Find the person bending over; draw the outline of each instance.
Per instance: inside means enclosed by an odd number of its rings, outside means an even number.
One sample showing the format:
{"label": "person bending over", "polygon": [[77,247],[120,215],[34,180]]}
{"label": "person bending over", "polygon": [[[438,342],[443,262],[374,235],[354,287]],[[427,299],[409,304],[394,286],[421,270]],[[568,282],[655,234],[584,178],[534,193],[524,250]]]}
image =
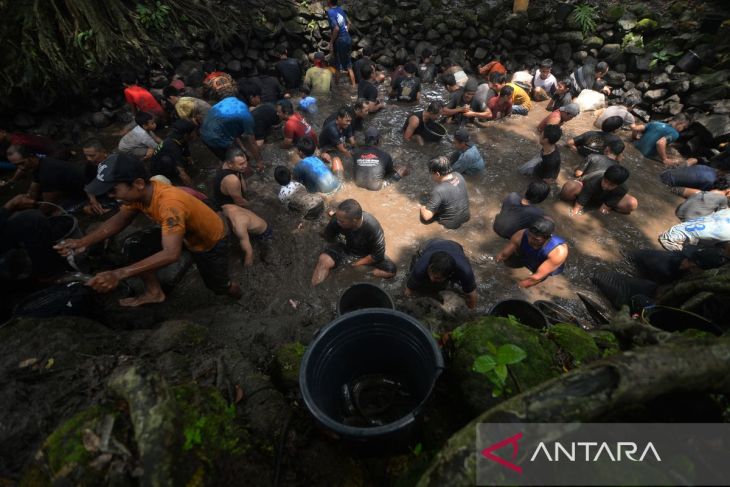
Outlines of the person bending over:
{"label": "person bending over", "polygon": [[601,214],[609,214],[612,210],[620,213],[629,214],[638,208],[638,203],[637,199],[628,194],[628,189],[624,183],[629,177],[629,170],[623,166],[617,164],[610,167],[604,172],[594,172],[585,176],[578,180],[573,180],[566,182],[561,191],[560,197],[565,201],[573,204],[569,215],[582,215],[585,208],[593,208],[598,207]]}
{"label": "person bending over", "polygon": [[[342,265],[349,264],[353,267],[368,266],[374,267],[373,275],[387,279],[394,277],[397,271],[396,264],[385,255],[385,240],[383,230],[376,218],[370,214],[363,211],[359,203],[353,199],[348,199],[339,204],[337,210],[324,230],[323,235],[326,241],[331,243],[320,255],[311,278],[311,286],[316,286],[323,282],[334,268]],[[339,236],[344,237],[345,243],[336,242]]]}
{"label": "person bending over", "polygon": [[521,196],[515,192],[509,193],[502,203],[500,211],[495,218],[493,226],[493,230],[502,238],[509,239],[518,231],[528,227],[534,222],[543,217],[545,213],[543,209],[536,206],[547,198],[550,193],[550,186],[546,183],[542,181],[534,181],[529,184],[524,196]]}
{"label": "person bending over", "polygon": [[529,277],[520,281],[519,286],[525,288],[531,287],[543,281],[549,277],[563,272],[568,255],[568,245],[564,239],[553,234],[555,227],[555,223],[546,218],[541,218],[530,225],[527,229],[518,231],[511,237],[510,241],[496,257],[496,262],[503,262],[515,255],[515,266],[527,267],[533,274]]}
{"label": "person bending over", "polygon": [[403,136],[406,141],[415,140],[421,147],[426,142],[437,142],[441,140],[443,134],[436,134],[427,127],[432,125],[440,119],[443,113],[443,103],[439,101],[432,101],[425,110],[411,113],[408,117],[403,128]]}
{"label": "person bending over", "polygon": [[455,241],[438,239],[433,239],[424,243],[411,260],[410,272],[405,289],[405,296],[411,296],[421,293],[434,294],[444,289],[451,283],[458,283],[465,294],[464,298],[469,309],[474,309],[477,304],[477,288],[474,274],[470,263],[464,253],[462,246]]}
{"label": "person bending over", "polygon": [[465,180],[461,174],[452,172],[450,161],[447,157],[441,156],[430,161],[429,168],[432,179],[436,184],[432,191],[427,204],[420,207],[420,221],[426,225],[436,220],[447,229],[456,229],[470,219],[469,200]]}
{"label": "person bending over", "polygon": [[79,239],[68,239],[56,245],[56,250],[63,256],[83,252],[90,246],[118,234],[133,222],[139,213],[144,214],[162,227],[161,249],[148,257],[124,267],[97,274],[85,284],[98,292],[106,293],[114,290],[122,280],[138,275],[145,284],[145,292],[137,297],[119,300],[119,305],[131,307],[152,303],[160,303],[166,298],[156,274],[158,270],[180,259],[183,245],[189,250],[206,286],[217,294],[225,294],[238,299],[241,295],[240,286],[229,279],[228,266],[228,250],[226,226],[220,216],[199,199],[180,189],[163,183],[150,182],[146,169],[141,160],[124,154],[113,154],[100,168],[97,178],[85,188],[91,194],[107,194],[123,203],[121,209],[94,231]]}

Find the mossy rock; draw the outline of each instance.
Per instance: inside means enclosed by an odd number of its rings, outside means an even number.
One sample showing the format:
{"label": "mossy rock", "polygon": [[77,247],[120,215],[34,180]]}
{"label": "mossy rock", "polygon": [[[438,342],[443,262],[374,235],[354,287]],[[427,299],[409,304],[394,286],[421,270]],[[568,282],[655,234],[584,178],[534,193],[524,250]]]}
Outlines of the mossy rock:
{"label": "mossy rock", "polygon": [[590,332],[590,334],[596,344],[601,351],[602,356],[606,357],[617,354],[621,352],[617,338],[612,332],[605,330],[595,330]]}
{"label": "mossy rock", "polygon": [[597,359],[601,357],[601,352],[592,337],[585,331],[579,327],[573,324],[558,323],[550,327],[547,332],[547,337],[558,345],[562,349],[569,354],[572,359],[572,365],[576,367],[581,364]]}
{"label": "mossy rock", "polygon": [[[487,316],[463,325],[452,331],[453,357],[449,369],[459,388],[466,403],[476,412],[481,412],[491,407],[504,399],[559,375],[561,371],[554,359],[558,350],[557,346],[541,334],[540,331],[506,318]],[[492,397],[493,387],[491,383],[484,375],[474,372],[472,368],[476,358],[488,352],[488,342],[497,347],[506,344],[514,344],[526,352],[526,357],[523,361],[509,366],[510,374],[507,379],[504,394],[498,398]]]}
{"label": "mossy rock", "polygon": [[643,18],[636,23],[635,29],[636,31],[643,32],[651,31],[657,29],[659,25],[657,21],[647,18]]}
{"label": "mossy rock", "polygon": [[286,389],[291,389],[297,387],[299,379],[300,367],[303,356],[305,352],[305,346],[299,342],[292,342],[283,345],[276,350],[275,354],[272,374],[272,378],[282,387]]}
{"label": "mossy rock", "polygon": [[621,5],[613,5],[606,10],[605,15],[605,21],[611,23],[617,22],[620,18],[624,15],[625,11],[624,7]]}
{"label": "mossy rock", "polygon": [[106,473],[105,471],[90,467],[89,463],[99,454],[91,451],[84,444],[84,433],[88,431],[95,432],[100,430],[103,419],[111,410],[107,408],[97,407],[92,407],[76,414],[61,424],[43,443],[34,463],[26,469],[20,482],[20,486],[38,486],[53,485],[57,482],[67,482],[71,485],[82,486],[93,486],[102,484]]}
{"label": "mossy rock", "polygon": [[[180,434],[180,440],[173,443],[179,445],[170,453],[175,460],[174,479],[177,485],[218,485],[217,477],[229,475],[224,470],[242,465],[251,448],[250,434],[236,415],[235,405],[229,406],[216,389],[192,384],[172,388],[171,393],[174,398],[174,417],[165,416],[164,420],[179,426],[174,430]],[[116,416],[110,438],[120,443],[135,457],[139,454],[131,421],[128,416],[108,407],[93,407],[80,412],[60,425],[44,442],[36,461],[26,469],[21,482],[22,486],[54,485],[61,480],[69,485],[84,486],[104,485],[110,474],[109,461],[99,462],[103,452],[98,450],[98,444],[84,440],[85,435],[99,439],[105,418],[110,415]],[[134,480],[123,474],[122,485],[135,485]],[[138,460],[131,458],[126,460],[131,465]],[[123,458],[115,454],[113,458]]]}
{"label": "mossy rock", "polygon": [[191,349],[198,349],[200,345],[208,339],[210,330],[206,327],[189,321],[181,320],[170,320],[162,323],[159,328],[154,331],[146,341],[149,345],[151,349],[160,353],[170,350],[183,351]]}

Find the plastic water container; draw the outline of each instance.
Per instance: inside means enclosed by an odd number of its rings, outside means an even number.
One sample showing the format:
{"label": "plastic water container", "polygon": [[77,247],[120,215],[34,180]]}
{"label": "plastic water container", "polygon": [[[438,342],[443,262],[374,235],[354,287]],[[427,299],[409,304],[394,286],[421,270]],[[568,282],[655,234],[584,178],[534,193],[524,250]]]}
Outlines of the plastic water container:
{"label": "plastic water container", "polygon": [[[324,428],[338,437],[360,443],[386,439],[390,441],[405,437],[412,431],[444,368],[442,355],[430,332],[414,318],[401,312],[389,309],[365,309],[344,314],[322,329],[307,348],[302,360],[299,379],[301,392],[305,405],[314,417]],[[396,380],[408,394],[410,407],[403,415],[386,424],[378,425],[356,426],[347,423],[348,412],[343,397],[343,389],[359,377],[380,375]]]}
{"label": "plastic water container", "polygon": [[548,320],[541,310],[529,302],[524,300],[514,299],[507,299],[499,302],[493,306],[489,312],[489,315],[503,317],[513,316],[522,324],[533,328],[540,329],[544,328],[550,325]]}
{"label": "plastic water container", "polygon": [[366,283],[356,283],[345,290],[340,297],[337,304],[337,312],[338,316],[350,312],[362,309],[373,308],[381,308],[394,309],[395,307],[392,299],[388,293],[377,285]]}

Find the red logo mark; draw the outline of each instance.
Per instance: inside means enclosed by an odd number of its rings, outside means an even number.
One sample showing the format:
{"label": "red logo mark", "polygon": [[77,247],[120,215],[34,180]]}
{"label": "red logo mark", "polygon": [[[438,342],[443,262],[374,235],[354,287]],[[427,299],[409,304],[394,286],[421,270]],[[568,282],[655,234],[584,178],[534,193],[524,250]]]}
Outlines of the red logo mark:
{"label": "red logo mark", "polygon": [[512,455],[512,460],[515,460],[518,452],[518,441],[523,438],[523,433],[519,433],[511,437],[505,439],[488,447],[481,451],[481,454],[488,459],[496,462],[503,466],[516,472],[522,475],[522,467],[493,454],[494,451],[498,450],[508,444],[512,444],[513,448]]}

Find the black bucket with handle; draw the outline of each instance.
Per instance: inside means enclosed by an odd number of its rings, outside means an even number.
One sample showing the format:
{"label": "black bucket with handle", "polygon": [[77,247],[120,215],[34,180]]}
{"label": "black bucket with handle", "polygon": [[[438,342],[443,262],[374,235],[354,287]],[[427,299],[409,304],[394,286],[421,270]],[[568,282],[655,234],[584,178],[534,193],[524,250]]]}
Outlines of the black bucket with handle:
{"label": "black bucket with handle", "polygon": [[352,285],[343,292],[338,301],[337,306],[337,314],[342,315],[346,313],[362,309],[373,308],[383,308],[394,309],[395,307],[392,299],[388,293],[377,285],[366,283],[357,283]]}
{"label": "black bucket with handle", "polygon": [[309,345],[302,359],[299,379],[301,393],[306,407],[318,422],[333,436],[359,444],[371,443],[380,444],[383,440],[396,443],[410,436],[444,368],[444,362],[437,344],[429,331],[413,317],[391,309],[373,308],[350,312],[341,316],[323,328]]}
{"label": "black bucket with handle", "polygon": [[517,299],[508,299],[499,302],[493,306],[489,312],[489,315],[503,317],[513,316],[521,323],[532,328],[541,329],[548,327],[550,323],[542,311],[528,301]]}

